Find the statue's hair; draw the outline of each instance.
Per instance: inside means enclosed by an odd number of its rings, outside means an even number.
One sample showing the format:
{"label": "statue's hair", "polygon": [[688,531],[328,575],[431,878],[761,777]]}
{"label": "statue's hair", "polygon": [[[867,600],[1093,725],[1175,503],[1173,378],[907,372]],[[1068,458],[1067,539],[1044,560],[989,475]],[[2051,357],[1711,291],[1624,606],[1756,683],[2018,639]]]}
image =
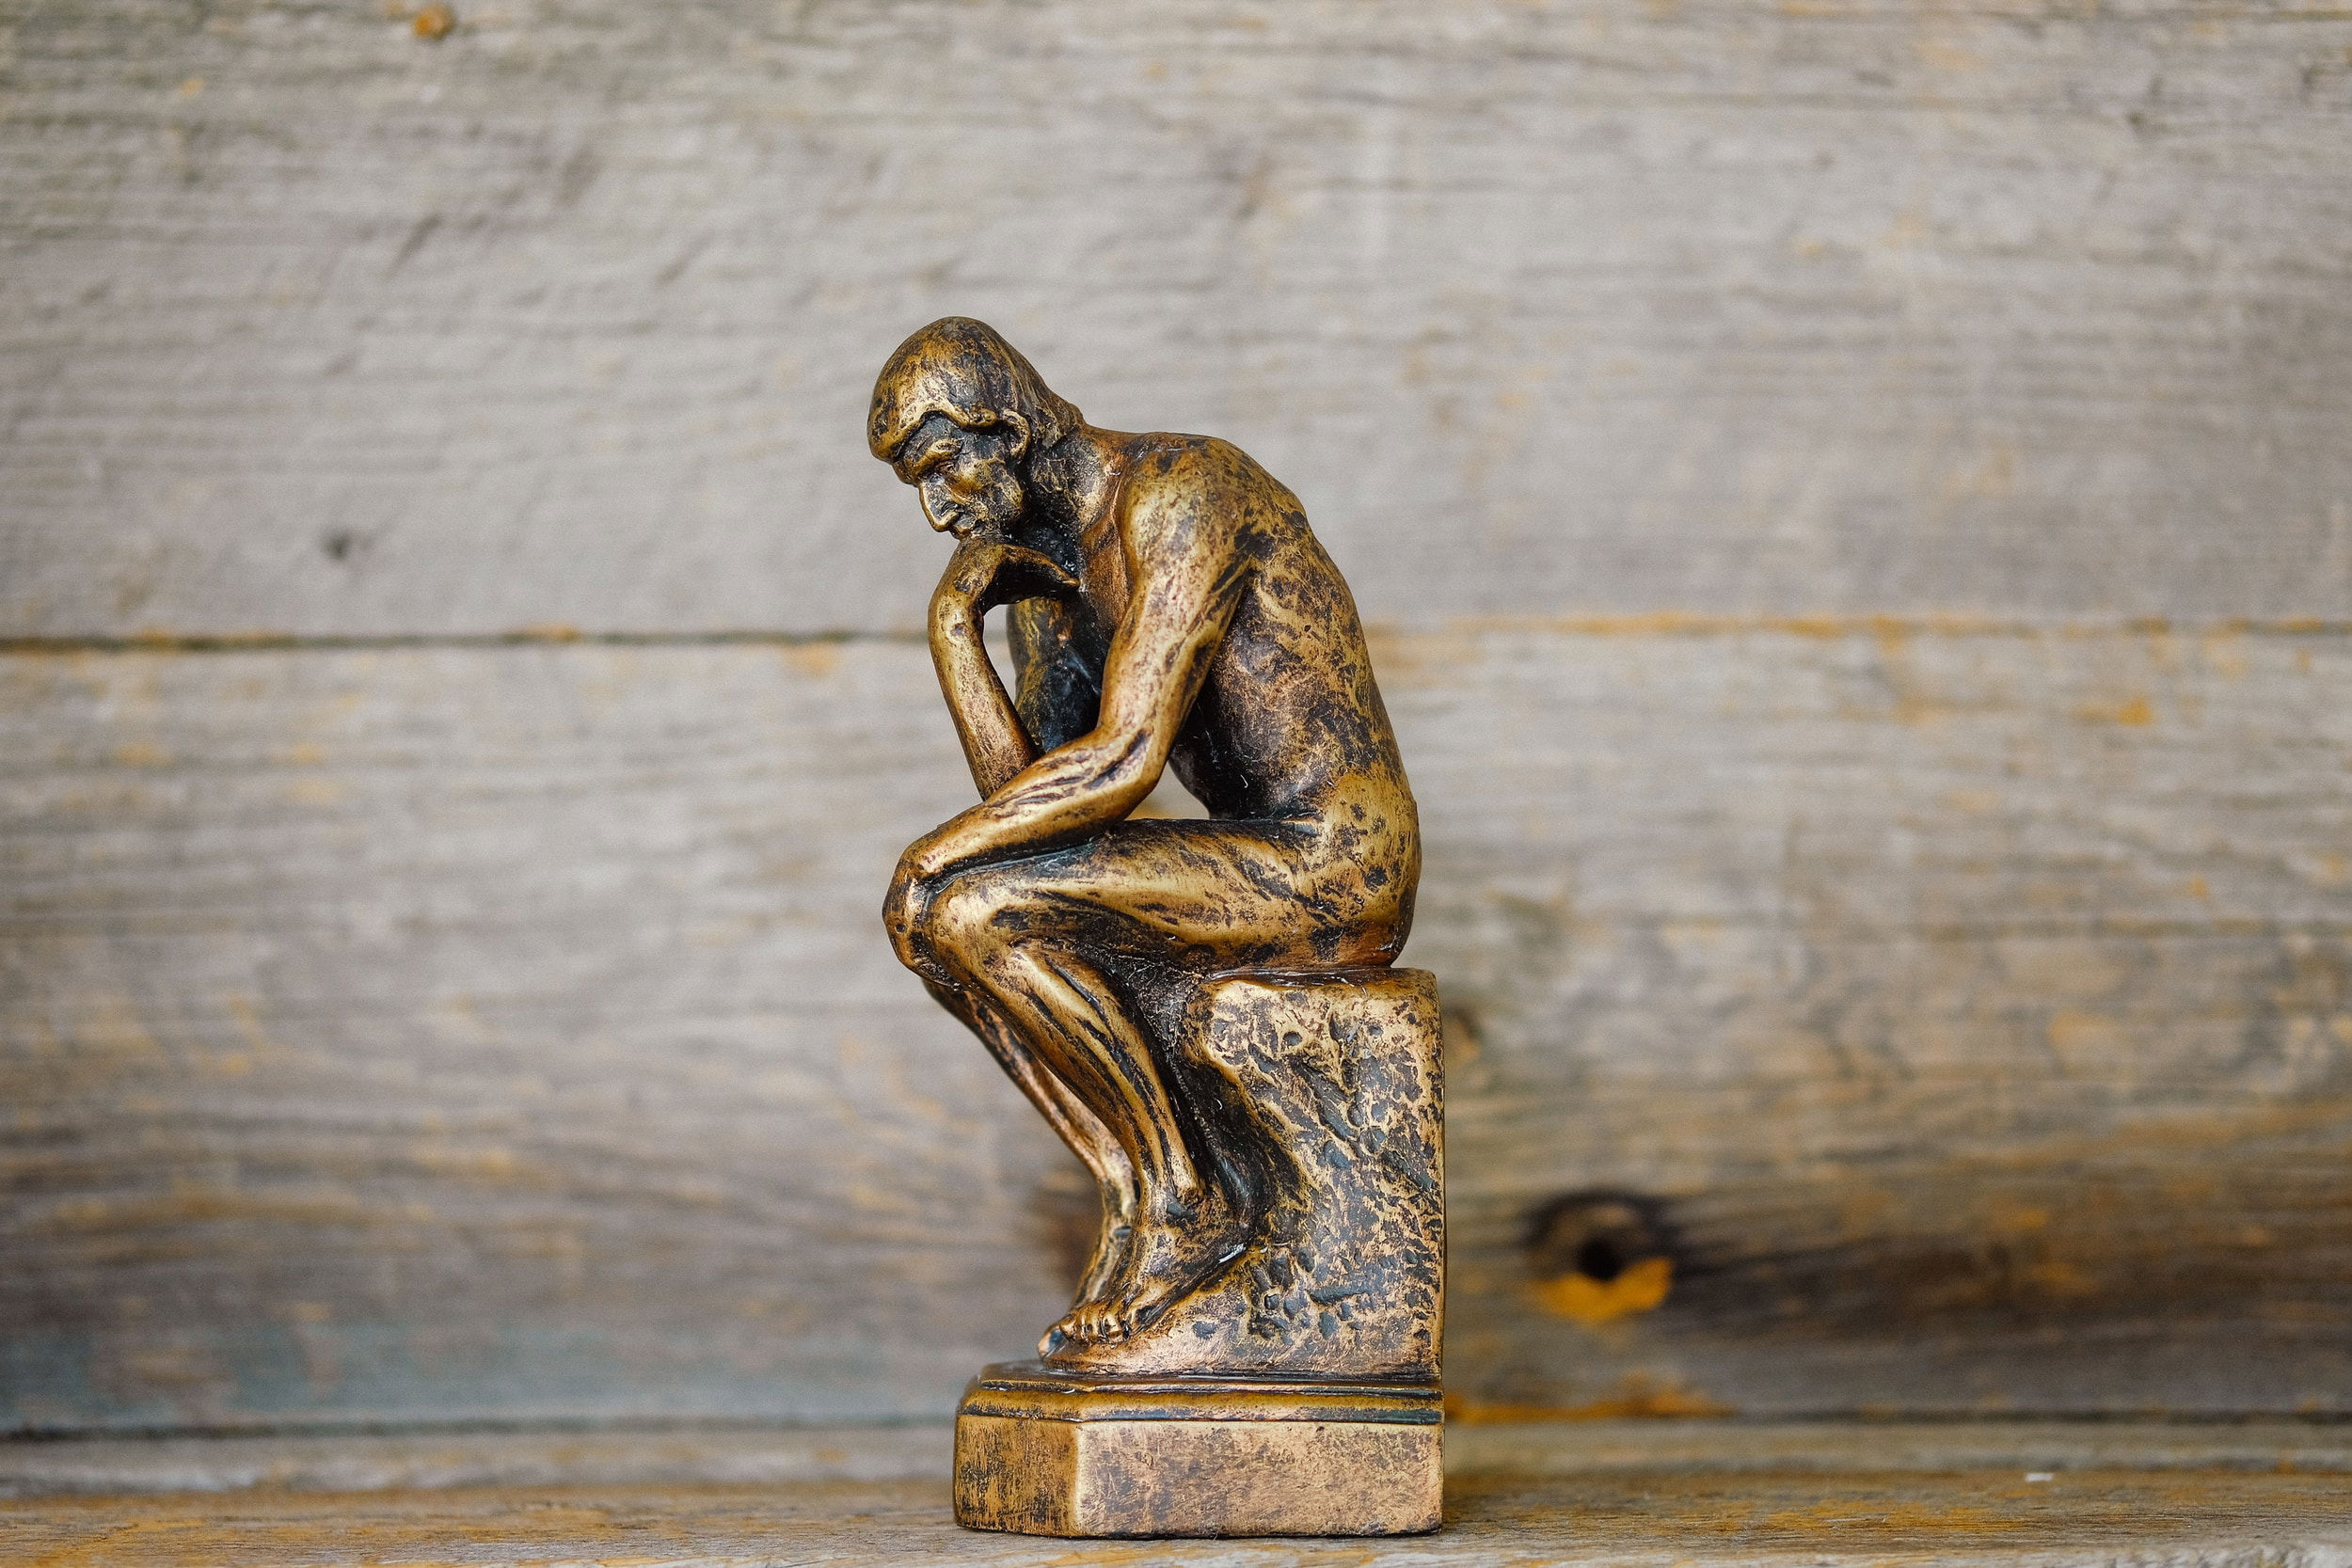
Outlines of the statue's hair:
{"label": "statue's hair", "polygon": [[1048,449],[1084,422],[1078,409],[1051,391],[1032,365],[991,326],[971,318],[947,316],[913,333],[894,353],[876,382],[868,422],[869,446],[875,456],[888,462],[925,419],[940,413],[965,429],[984,429],[1014,417],[1027,429],[1030,452]]}

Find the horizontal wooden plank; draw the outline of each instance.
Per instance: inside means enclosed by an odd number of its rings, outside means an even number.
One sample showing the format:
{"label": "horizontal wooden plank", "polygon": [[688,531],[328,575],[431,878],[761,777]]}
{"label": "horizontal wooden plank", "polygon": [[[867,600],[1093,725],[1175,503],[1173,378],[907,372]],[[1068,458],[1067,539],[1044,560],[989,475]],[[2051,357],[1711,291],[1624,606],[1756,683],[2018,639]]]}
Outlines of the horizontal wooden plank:
{"label": "horizontal wooden plank", "polygon": [[[1574,639],[1531,629],[1408,644],[1385,666],[1432,816],[1418,961],[1438,972],[1462,1026],[1448,1103],[1454,1251],[1449,1376],[1467,1402],[1581,1409],[2343,1409],[2352,1375],[2352,1298],[2322,1277],[2352,1266],[2352,739],[2344,640],[2233,635],[1916,636],[1883,632]],[[1620,1266],[1655,1256],[1667,1293],[1654,1309],[1631,1278],[1580,1295],[1562,1252],[1524,1244],[1549,1206],[1578,1198]]]}
{"label": "horizontal wooden plank", "polygon": [[2327,8],[2122,4],[1526,4],[843,0],[784,7],[534,0],[460,6],[455,32],[427,42],[394,6],[127,1],[14,8],[0,88],[0,635],[482,633],[554,624],[617,631],[911,628],[939,548],[859,438],[869,379],[902,333],[948,309],[998,322],[1094,417],[1118,427],[1203,429],[1236,439],[1299,489],[1375,619],[1428,627],[1458,614],[1978,612],[2016,616],[2352,617],[2352,19]]}
{"label": "horizontal wooden plank", "polygon": [[[11,655],[0,666],[0,1404],[9,1424],[71,1428],[614,1416],[869,1417],[940,1412],[970,1370],[1021,1348],[1057,1311],[1089,1201],[1073,1162],[886,952],[875,910],[895,850],[969,796],[919,647],[870,639],[841,643]],[[1384,639],[1376,651],[1426,816],[1428,866],[1411,961],[1438,972],[1448,1004],[1454,1263],[1448,1381],[1465,1420],[1525,1412],[2342,1411],[2352,1382],[2352,711],[2351,636],[1682,623],[1488,626]]]}
{"label": "horizontal wooden plank", "polygon": [[880,934],[879,895],[898,847],[968,791],[917,650],[861,647],[11,660],[8,941],[11,1204],[8,1373],[20,1420],[104,1411],[135,1422],[196,1421],[279,1411],[621,1413],[677,1407],[802,1416],[933,1409],[976,1365],[1059,1311],[1025,1203],[1057,1146],[893,960]]}
{"label": "horizontal wooden plank", "polygon": [[[106,1436],[0,1443],[0,1498],[258,1490],[336,1493],[484,1487],[807,1482],[938,1479],[952,1466],[952,1422],[938,1420],[886,1424],[828,1423],[785,1426],[665,1424],[615,1431],[504,1427],[495,1431]],[[2316,1429],[2254,1433],[2235,1456],[2296,1454],[2307,1468],[2352,1468],[2352,1453],[2337,1465],[2332,1451],[2309,1441]],[[1516,1456],[1525,1438],[1516,1428],[1481,1429]],[[2178,1454],[2158,1444],[2150,1451]]]}
{"label": "horizontal wooden plank", "polygon": [[[945,1420],[882,1424],[839,1423],[787,1427],[668,1424],[618,1431],[533,1429],[297,1434],[87,1437],[0,1445],[0,1498],[256,1490],[342,1493],[489,1487],[622,1486],[942,1480],[952,1465],[952,1423]],[[2342,1425],[2282,1420],[2216,1423],[1953,1421],[1802,1422],[1606,1419],[1570,1423],[1502,1423],[1454,1427],[1445,1433],[1445,1470],[1455,1481],[1502,1477],[1586,1477],[1640,1473],[1993,1471],[2290,1471],[2310,1475],[2352,1475],[2352,1441]]]}
{"label": "horizontal wooden plank", "polygon": [[[790,1563],[1186,1564],[1397,1563],[1829,1564],[2104,1565],[2122,1561],[2217,1568],[2262,1560],[2334,1565],[2352,1555],[2341,1463],[2316,1473],[2287,1464],[2244,1467],[2247,1453],[2308,1454],[2324,1444],[2276,1433],[2207,1442],[2143,1428],[2118,1442],[2096,1428],[2026,1437],[1966,1426],[1954,1438],[1906,1429],[1774,1429],[1708,1423],[1699,1440],[1654,1422],[1648,1429],[1536,1428],[1512,1433],[1511,1465],[1449,1464],[1446,1528],[1435,1537],[1331,1543],[1262,1541],[1073,1543],[956,1529],[949,1518],[943,1453],[926,1476],[902,1480],[609,1480],[324,1494],[277,1486],[226,1496],[66,1497],[0,1502],[0,1537],[31,1560],[64,1568],[258,1568],[295,1564],[628,1562],[650,1568]],[[587,1440],[606,1465],[631,1450],[649,1472],[676,1465],[677,1434]],[[344,1439],[305,1445],[310,1456],[344,1453],[347,1471],[379,1463],[386,1440]],[[789,1442],[773,1436],[685,1442],[732,1456]],[[2118,1462],[2136,1437],[2173,1462],[2152,1469]],[[898,1457],[903,1445],[834,1430],[825,1439]],[[506,1439],[524,1453],[549,1451],[548,1439],[530,1434]],[[2214,1450],[2207,1464],[2181,1463],[2202,1447]],[[1955,1465],[1953,1452],[1987,1457]]]}

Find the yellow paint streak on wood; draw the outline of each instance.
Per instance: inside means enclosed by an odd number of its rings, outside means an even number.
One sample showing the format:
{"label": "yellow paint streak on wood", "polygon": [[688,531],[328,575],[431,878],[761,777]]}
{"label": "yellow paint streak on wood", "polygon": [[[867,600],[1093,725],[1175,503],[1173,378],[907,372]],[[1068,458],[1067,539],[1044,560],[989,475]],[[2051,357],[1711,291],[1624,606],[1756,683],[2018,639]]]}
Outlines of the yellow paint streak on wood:
{"label": "yellow paint streak on wood", "polygon": [[1529,1422],[1578,1422],[1626,1419],[1724,1418],[1737,1414],[1736,1408],[1672,1383],[1662,1383],[1636,1372],[1624,1378],[1611,1394],[1590,1402],[1567,1406],[1481,1402],[1450,1392],[1445,1399],[1446,1419],[1469,1425]]}
{"label": "yellow paint streak on wood", "polygon": [[59,1202],[27,1228],[52,1233],[87,1233],[117,1236],[126,1229],[165,1227],[211,1221],[263,1221],[334,1227],[378,1223],[400,1217],[342,1194],[309,1196],[254,1196],[196,1182],[176,1182],[169,1196],[135,1198],[79,1197]]}
{"label": "yellow paint streak on wood", "polygon": [[[2234,628],[2225,628],[2206,635],[2201,643],[2204,659],[2211,668],[2227,677],[2237,678],[2247,674],[2251,667],[2242,646],[2243,634]],[[2298,654],[2307,663],[2308,650],[2298,650]]]}
{"label": "yellow paint streak on wood", "polygon": [[1872,1498],[1863,1512],[1852,1499],[1838,1499],[1800,1508],[1772,1511],[1752,1520],[1722,1521],[1715,1528],[1727,1531],[1744,1531],[1755,1528],[1829,1534],[1866,1519],[1870,1526],[1878,1529],[1975,1532],[2014,1526],[2014,1516],[1974,1506],[1911,1503]]}
{"label": "yellow paint streak on wood", "polygon": [[2077,709],[2077,717],[2088,722],[2114,724],[2128,727],[2144,727],[2153,723],[2154,714],[2151,701],[2143,694],[2111,705],[2088,705]]}
{"label": "yellow paint streak on wood", "polygon": [[2102,1014],[2075,1009],[2062,1009],[2052,1017],[2046,1028],[2046,1037],[2053,1050],[2062,1054],[2072,1052],[2110,1053],[2122,1047],[2122,1032],[2114,1020]]}
{"label": "yellow paint streak on wood", "polygon": [[1670,1259],[1659,1257],[1637,1260],[1605,1282],[1581,1274],[1571,1274],[1535,1285],[1535,1294],[1548,1310],[1589,1326],[1656,1309],[1667,1298],[1672,1287],[1673,1265]]}
{"label": "yellow paint streak on wood", "polygon": [[1960,47],[1931,40],[1922,40],[1917,46],[1917,53],[1922,64],[1932,70],[1949,72],[1965,72],[1983,69],[1984,62],[1979,55]]}
{"label": "yellow paint streak on wood", "polygon": [[787,645],[783,650],[785,660],[787,666],[802,675],[818,679],[829,677],[838,670],[841,656],[839,643],[828,641],[812,641]]}

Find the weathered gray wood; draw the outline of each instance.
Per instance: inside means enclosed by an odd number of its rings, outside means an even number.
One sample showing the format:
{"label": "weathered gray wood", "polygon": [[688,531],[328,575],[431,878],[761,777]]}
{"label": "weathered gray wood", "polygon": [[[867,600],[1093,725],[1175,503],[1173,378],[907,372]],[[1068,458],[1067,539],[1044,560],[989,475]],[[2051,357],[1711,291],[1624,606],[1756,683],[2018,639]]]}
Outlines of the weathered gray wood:
{"label": "weathered gray wood", "polygon": [[[616,1431],[522,1429],[279,1435],[226,1434],[86,1437],[0,1444],[0,1497],[19,1498],[260,1489],[341,1493],[407,1489],[935,1480],[952,1464],[952,1425],[946,1421],[764,1427],[673,1425]],[[2229,1451],[2230,1462],[2271,1468],[2286,1454],[2306,1469],[2352,1468],[2352,1457],[2312,1443],[2328,1429],[2256,1430]],[[1503,1440],[1512,1468],[1524,1470],[1529,1438],[1517,1428],[1481,1429]],[[2020,1445],[1979,1434],[1968,1453],[1988,1442],[2005,1458]],[[1615,1449],[1618,1465],[1643,1448],[1637,1435]],[[1556,1446],[1537,1438],[1540,1451],[1549,1456]],[[2128,1432],[2121,1447],[2139,1452]],[[2048,1449],[2026,1444],[2037,1457]]]}
{"label": "weathered gray wood", "polygon": [[[719,1439],[667,1434],[587,1440],[585,1464],[534,1434],[510,1439],[522,1478],[451,1490],[303,1491],[304,1465],[362,1476],[407,1452],[442,1465],[449,1440],[214,1443],[215,1449],[292,1455],[294,1483],[221,1496],[55,1497],[0,1502],[0,1539],[19,1558],[56,1568],[266,1568],[270,1565],[634,1563],[644,1568],[902,1563],[1075,1564],[1520,1563],[2100,1565],[2121,1562],[2196,1568],[2280,1563],[2335,1568],[2352,1560],[2352,1522],[2343,1507],[2344,1454],[2303,1432],[2209,1436],[2147,1428],[2008,1433],[1996,1429],[1784,1429],[1651,1423],[1648,1429],[1534,1428],[1512,1432],[1509,1451],[1449,1467],[1447,1528],[1433,1538],[1345,1542],[1126,1542],[1089,1545],[955,1529],[941,1478],[830,1481],[806,1477],[793,1439],[773,1434]],[[907,1458],[904,1442],[832,1431],[843,1452]],[[699,1485],[676,1473],[680,1446],[716,1461]],[[751,1483],[736,1467],[746,1459],[790,1472]],[[465,1445],[492,1472],[508,1464],[480,1438]],[[536,1477],[569,1469],[581,1478],[565,1485]]]}
{"label": "weathered gray wood", "polygon": [[879,893],[899,847],[971,788],[920,694],[921,652],[882,647],[593,650],[9,659],[6,883],[8,1203],[0,1312],[14,1419],[179,1423],[339,1411],[389,1418],[677,1410],[809,1416],[936,1411],[978,1362],[1025,1342],[1061,1309],[1028,1201],[1057,1153],[987,1059],[940,1022],[880,941]]}
{"label": "weathered gray wood", "polygon": [[[439,1491],[465,1486],[686,1486],[701,1482],[939,1481],[956,1437],[948,1422],[805,1427],[656,1427],[629,1432],[419,1432],[298,1436],[93,1436],[38,1444],[0,1444],[0,1497],[119,1497],[137,1493]],[[2302,1474],[2352,1474],[2352,1440],[2344,1427],[2309,1422],[1723,1422],[1719,1420],[1596,1420],[1454,1427],[1447,1433],[1447,1474],[1460,1482],[1489,1477],[1614,1477],[1618,1474],[1982,1472],[2179,1472],[2183,1469],[2285,1469]]]}
{"label": "weathered gray wood", "polygon": [[[2322,1279],[2352,1264],[2352,664],[2340,636],[1913,635],[1892,626],[1832,637],[1813,628],[1685,636],[1561,637],[1534,630],[1398,644],[1384,668],[1430,813],[1422,934],[1412,951],[1466,1015],[1449,1092],[1454,1246],[1449,1381],[1470,1402],[1615,1407],[1988,1409],[2342,1409],[2352,1380],[2352,1295]],[[1536,1305],[1520,1245],[1530,1211],[1549,1196],[1603,1187],[1652,1200],[1676,1285],[1659,1310],[1587,1328]]]}
{"label": "weathered gray wood", "polygon": [[937,548],[858,437],[868,380],[902,332],[949,309],[996,321],[1100,420],[1231,436],[1298,487],[1376,621],[1592,610],[2352,618],[2352,19],[2328,8],[1911,4],[1293,4],[1283,0],[828,0],[792,5],[482,0],[437,44],[373,3],[6,0],[0,31],[0,634],[488,632],[550,623],[634,631],[914,627]]}
{"label": "weathered gray wood", "polygon": [[[102,1437],[0,1444],[0,1498],[261,1490],[343,1493],[417,1489],[907,1481],[938,1481],[949,1460],[953,1430],[947,1422],[734,1428],[684,1424],[615,1432],[522,1430],[373,1433]],[[1776,1422],[1597,1420],[1457,1426],[1445,1432],[1445,1469],[1455,1481],[1498,1477],[1585,1477],[1636,1473],[2007,1471],[2292,1471],[2311,1475],[2352,1475],[2352,1438],[2342,1425],[2276,1420],[2217,1423],[1949,1421]]]}
{"label": "weathered gray wood", "polygon": [[[1019,1351],[1057,1310],[1087,1186],[996,1071],[891,961],[875,908],[897,847],[969,796],[917,646],[850,644],[13,655],[0,659],[0,1389],[9,1423],[82,1427],[642,1414],[824,1417],[939,1413],[980,1361]],[[2343,1411],[2352,1381],[2352,637],[1653,623],[1546,624],[1384,640],[1376,653],[1425,810],[1429,862],[1412,961],[1438,972],[1449,1006],[1454,1267],[1447,1376],[1467,1418],[1534,1409]],[[1596,1323],[1559,1314],[1521,1244],[1531,1210],[1598,1187],[1650,1207],[1671,1276],[1661,1304]]]}

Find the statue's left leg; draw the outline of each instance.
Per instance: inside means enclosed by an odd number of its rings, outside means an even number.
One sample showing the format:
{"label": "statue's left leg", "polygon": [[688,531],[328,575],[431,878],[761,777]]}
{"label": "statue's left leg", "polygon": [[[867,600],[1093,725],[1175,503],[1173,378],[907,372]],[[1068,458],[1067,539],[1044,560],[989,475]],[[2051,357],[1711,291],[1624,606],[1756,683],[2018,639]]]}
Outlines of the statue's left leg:
{"label": "statue's left leg", "polygon": [[1106,1238],[1107,1277],[1046,1336],[1048,1351],[1061,1338],[1120,1338],[1176,1293],[1243,1249],[1242,1215],[1201,1164],[1175,1099],[1179,1087],[1156,1057],[1149,1033],[1105,969],[1104,951],[1079,937],[1041,928],[1040,911],[1000,876],[955,883],[932,903],[933,947],[965,990],[1009,1022],[1032,1053],[1114,1138],[1136,1178],[1136,1198],[1123,1228],[1108,1214],[1109,1229],[1127,1233]]}
{"label": "statue's left leg", "polygon": [[1048,1123],[1096,1178],[1105,1220],[1080,1284],[1077,1300],[1088,1305],[1104,1301],[1126,1252],[1137,1199],[1136,1172],[1120,1143],[1067,1085],[1040,1062],[1006,1017],[977,992],[927,982],[927,988],[943,1007],[968,1026]]}
{"label": "statue's left leg", "polygon": [[1234,1197],[1215,1185],[1178,1110],[1180,1088],[1152,1047],[1149,1033],[1108,971],[1122,957],[1197,973],[1242,967],[1311,967],[1388,960],[1407,916],[1400,904],[1365,895],[1360,877],[1335,874],[1318,836],[1288,826],[1195,821],[1127,823],[1089,843],[1049,856],[975,868],[944,879],[927,902],[928,942],[959,977],[1000,1010],[1036,1054],[1115,1136],[1135,1168],[1138,1193],[1126,1250],[1101,1299],[1081,1302],[1054,1332],[1087,1339],[1120,1339],[1243,1249],[1248,1235]]}

